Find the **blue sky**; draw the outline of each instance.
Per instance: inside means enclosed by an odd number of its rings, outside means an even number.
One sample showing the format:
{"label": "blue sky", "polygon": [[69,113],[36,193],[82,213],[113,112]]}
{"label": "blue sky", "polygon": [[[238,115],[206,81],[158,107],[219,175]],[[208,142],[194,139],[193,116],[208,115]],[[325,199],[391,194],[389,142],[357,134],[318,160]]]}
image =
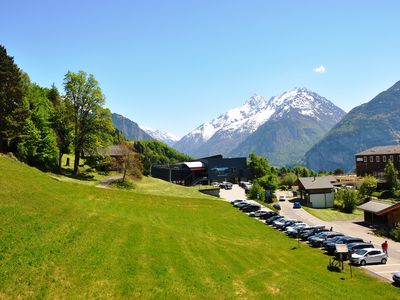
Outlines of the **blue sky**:
{"label": "blue sky", "polygon": [[[118,1],[75,1],[6,1],[1,2],[0,43],[4,45],[20,67],[30,75],[32,81],[48,88],[54,82],[61,90],[64,75],[68,71],[84,70],[95,75],[106,97],[106,105],[114,112],[122,114],[141,124],[168,131],[180,136],[231,108],[239,106],[255,92],[268,98],[295,87],[305,87],[319,93],[347,111],[360,104],[368,101],[400,79],[399,1],[341,1],[283,1],[234,1],[193,1]],[[312,70],[322,65],[326,72],[318,73]]]}

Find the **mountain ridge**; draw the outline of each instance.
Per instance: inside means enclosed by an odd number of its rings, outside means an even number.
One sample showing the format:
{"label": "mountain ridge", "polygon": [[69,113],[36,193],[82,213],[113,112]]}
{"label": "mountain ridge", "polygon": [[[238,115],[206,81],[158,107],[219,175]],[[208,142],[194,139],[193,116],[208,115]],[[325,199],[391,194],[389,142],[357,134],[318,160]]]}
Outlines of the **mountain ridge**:
{"label": "mountain ridge", "polygon": [[[312,128],[317,126],[308,121],[313,118],[326,123],[328,126],[321,124],[323,130],[314,130],[317,137],[306,143],[308,145],[302,149],[296,147],[290,151],[301,150],[301,154],[295,156],[298,161],[310,147],[312,142],[316,142],[320,138],[339,120],[342,118],[345,112],[323,97],[305,88],[295,88],[291,90],[269,99],[258,95],[254,95],[241,106],[232,109],[212,120],[204,123],[178,141],[174,146],[178,150],[196,157],[208,156],[219,153],[230,156],[244,155],[246,156],[253,151],[261,155],[271,156],[271,152],[268,151],[260,145],[265,142],[264,134],[257,133],[266,123],[275,122],[290,115],[295,116],[303,120],[303,126],[307,121]],[[288,164],[293,163],[292,158],[288,161],[280,159],[275,161],[272,157],[272,162]],[[253,135],[258,136],[253,139],[249,138]],[[294,124],[291,126],[300,126],[300,124]],[[269,142],[272,136],[267,136]],[[284,127],[281,123],[280,127]],[[251,145],[259,145],[254,147]],[[295,110],[297,114],[293,113]]]}

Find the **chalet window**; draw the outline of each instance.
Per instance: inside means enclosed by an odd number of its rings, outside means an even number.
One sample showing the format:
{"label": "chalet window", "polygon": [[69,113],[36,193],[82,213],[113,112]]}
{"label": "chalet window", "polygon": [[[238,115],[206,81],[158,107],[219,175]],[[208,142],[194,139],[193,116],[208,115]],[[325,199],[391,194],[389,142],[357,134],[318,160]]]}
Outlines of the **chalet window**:
{"label": "chalet window", "polygon": [[389,160],[392,161],[393,161],[393,155],[390,155]]}
{"label": "chalet window", "polygon": [[374,161],[374,157],[372,156],[370,156],[370,162],[373,162]]}
{"label": "chalet window", "polygon": [[[376,156],[376,162],[380,162],[380,156]],[[400,155],[399,158],[400,160]]]}
{"label": "chalet window", "polygon": [[365,162],[369,161],[367,160],[367,156],[364,156],[364,162]]}
{"label": "chalet window", "polygon": [[385,162],[386,162],[386,156],[382,156],[382,161]]}

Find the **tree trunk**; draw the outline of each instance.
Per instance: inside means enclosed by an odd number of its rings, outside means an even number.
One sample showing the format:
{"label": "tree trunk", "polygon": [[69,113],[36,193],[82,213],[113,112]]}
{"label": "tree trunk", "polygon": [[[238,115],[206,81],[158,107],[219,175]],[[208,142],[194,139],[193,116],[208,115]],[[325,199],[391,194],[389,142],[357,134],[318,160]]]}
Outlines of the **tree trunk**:
{"label": "tree trunk", "polygon": [[79,163],[80,157],[80,152],[81,154],[80,150],[75,150],[74,163],[74,169],[73,174],[76,175],[78,174]]}
{"label": "tree trunk", "polygon": [[62,161],[63,153],[60,151],[59,153],[58,166],[59,171],[61,172],[62,166]]}

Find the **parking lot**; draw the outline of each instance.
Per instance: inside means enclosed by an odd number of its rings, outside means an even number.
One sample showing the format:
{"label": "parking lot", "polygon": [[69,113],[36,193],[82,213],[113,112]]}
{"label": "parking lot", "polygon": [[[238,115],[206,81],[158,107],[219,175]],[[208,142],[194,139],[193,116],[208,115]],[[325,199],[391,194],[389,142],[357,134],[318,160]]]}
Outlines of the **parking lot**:
{"label": "parking lot", "polygon": [[[277,196],[284,195],[290,200],[280,202],[281,208],[280,214],[288,218],[302,221],[312,226],[315,225],[323,225],[327,228],[333,227],[333,230],[340,232],[346,235],[362,238],[364,241],[373,243],[374,247],[380,249],[382,243],[387,239],[374,235],[371,229],[356,220],[340,221],[323,221],[313,216],[303,209],[293,209],[293,203],[290,201],[292,193],[281,191],[276,192]],[[393,273],[400,270],[400,243],[388,240],[389,246],[389,258],[387,264],[383,265],[370,265],[361,267],[381,278],[388,281],[392,282],[392,277]],[[221,199],[228,201],[239,199],[246,199],[245,191],[242,188],[235,184],[231,190],[221,190],[220,195]]]}

